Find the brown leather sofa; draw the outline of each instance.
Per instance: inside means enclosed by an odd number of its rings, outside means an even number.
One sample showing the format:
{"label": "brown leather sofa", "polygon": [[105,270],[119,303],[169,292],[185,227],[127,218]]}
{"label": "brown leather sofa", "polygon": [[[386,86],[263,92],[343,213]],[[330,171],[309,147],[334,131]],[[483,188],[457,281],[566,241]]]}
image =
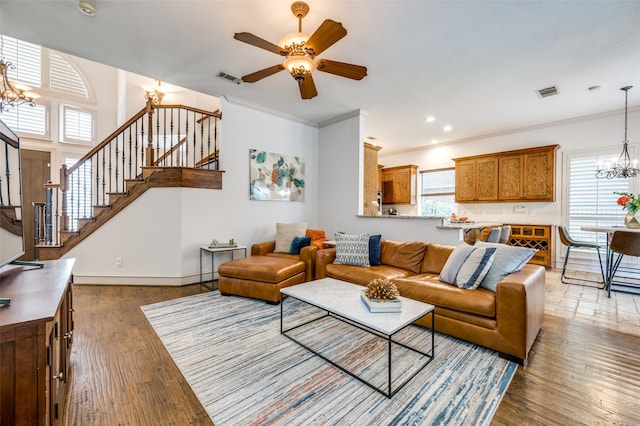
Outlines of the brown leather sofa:
{"label": "brown leather sofa", "polygon": [[280,289],[289,286],[313,280],[314,276],[317,247],[313,245],[301,248],[300,255],[274,252],[275,246],[275,241],[253,244],[251,250],[251,256],[223,263],[218,268],[219,279],[218,283],[221,294],[226,295],[236,295],[264,300],[270,303],[280,303]]}
{"label": "brown leather sofa", "polygon": [[[435,330],[496,350],[505,357],[526,365],[528,354],[542,326],[544,318],[545,270],[542,266],[527,264],[520,271],[506,276],[499,282],[495,293],[486,289],[465,290],[438,280],[439,275],[454,247],[422,242],[396,242],[383,239],[381,243],[381,265],[368,267],[334,264],[336,248],[319,250],[317,254],[315,279],[330,277],[365,286],[373,279],[383,277],[395,282],[401,296],[435,305]],[[424,317],[416,322],[422,326],[430,327],[431,317]]]}

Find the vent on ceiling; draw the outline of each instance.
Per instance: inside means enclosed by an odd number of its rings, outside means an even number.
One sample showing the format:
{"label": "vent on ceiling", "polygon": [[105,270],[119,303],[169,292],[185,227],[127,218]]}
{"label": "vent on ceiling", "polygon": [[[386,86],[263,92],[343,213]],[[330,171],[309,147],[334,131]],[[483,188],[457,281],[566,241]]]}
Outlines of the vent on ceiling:
{"label": "vent on ceiling", "polygon": [[228,80],[236,84],[241,84],[242,80],[239,78],[221,71],[221,72],[218,73],[217,76],[218,77]]}
{"label": "vent on ceiling", "polygon": [[558,94],[558,90],[556,85],[537,90],[536,92],[540,98],[543,98],[551,96],[556,95]]}

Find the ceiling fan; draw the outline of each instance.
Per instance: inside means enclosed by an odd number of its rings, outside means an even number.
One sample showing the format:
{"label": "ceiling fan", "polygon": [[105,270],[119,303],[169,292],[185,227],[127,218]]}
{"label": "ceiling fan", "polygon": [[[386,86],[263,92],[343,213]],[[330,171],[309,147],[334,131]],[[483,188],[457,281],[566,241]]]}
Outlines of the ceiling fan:
{"label": "ceiling fan", "polygon": [[266,50],[285,57],[283,63],[260,70],[242,77],[242,81],[252,83],[286,69],[290,72],[294,79],[298,82],[300,93],[302,99],[310,99],[318,95],[312,75],[313,69],[352,79],[360,80],[367,75],[367,67],[323,59],[315,60],[315,57],[344,37],[348,33],[342,24],[329,19],[325,20],[311,36],[302,32],[302,19],[309,13],[309,7],[305,2],[297,1],[291,5],[292,12],[298,19],[298,32],[287,34],[279,41],[278,45],[274,44],[247,32],[235,33],[235,39]]}

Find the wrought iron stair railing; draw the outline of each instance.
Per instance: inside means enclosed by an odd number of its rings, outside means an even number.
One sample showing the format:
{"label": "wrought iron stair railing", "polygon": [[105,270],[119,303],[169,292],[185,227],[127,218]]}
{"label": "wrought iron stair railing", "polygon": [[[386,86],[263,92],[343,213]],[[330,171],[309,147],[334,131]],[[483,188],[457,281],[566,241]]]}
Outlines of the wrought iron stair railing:
{"label": "wrought iron stair railing", "polygon": [[[102,210],[108,207],[114,200],[127,192],[134,183],[142,181],[144,168],[173,167],[213,170],[219,170],[219,146],[221,114],[181,105],[157,105],[147,102],[146,106],[134,115],[72,166],[63,165],[60,171],[59,184],[45,184],[48,193],[46,202],[35,205],[34,217],[48,219],[51,223],[38,224],[35,235],[39,246],[63,244],[67,235],[78,231],[83,222],[91,221]],[[52,231],[44,234],[44,230]]]}

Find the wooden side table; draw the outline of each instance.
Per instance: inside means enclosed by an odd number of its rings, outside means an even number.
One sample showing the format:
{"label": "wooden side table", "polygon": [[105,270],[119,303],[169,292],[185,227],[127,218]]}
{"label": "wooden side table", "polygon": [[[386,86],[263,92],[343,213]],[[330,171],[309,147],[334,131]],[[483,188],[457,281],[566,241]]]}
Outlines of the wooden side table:
{"label": "wooden side table", "polygon": [[[200,284],[206,288],[212,291],[216,289],[214,286],[214,277],[216,272],[215,267],[215,253],[231,252],[232,260],[234,260],[234,256],[235,252],[240,250],[244,251],[244,257],[248,256],[247,255],[247,246],[238,245],[233,247],[218,247],[214,248],[206,246],[202,246],[200,249]],[[202,260],[203,254],[209,254],[211,261],[211,271],[212,277],[211,282],[211,286],[205,285],[203,279],[203,262]]]}

